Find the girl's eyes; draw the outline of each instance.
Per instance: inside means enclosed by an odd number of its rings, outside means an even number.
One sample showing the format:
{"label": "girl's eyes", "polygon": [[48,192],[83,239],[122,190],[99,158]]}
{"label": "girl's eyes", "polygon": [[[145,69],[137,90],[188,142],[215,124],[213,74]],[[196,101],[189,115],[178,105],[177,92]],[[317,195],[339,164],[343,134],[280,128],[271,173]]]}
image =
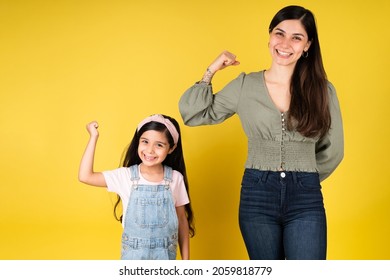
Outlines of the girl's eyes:
{"label": "girl's eyes", "polygon": [[300,41],[302,40],[302,38],[298,36],[294,36],[293,39],[293,40]]}
{"label": "girl's eyes", "polygon": [[[159,148],[164,148],[165,146],[165,145],[161,143],[158,143],[154,145]],[[149,141],[147,140],[142,140],[139,142],[146,145],[147,144],[149,144]]]}

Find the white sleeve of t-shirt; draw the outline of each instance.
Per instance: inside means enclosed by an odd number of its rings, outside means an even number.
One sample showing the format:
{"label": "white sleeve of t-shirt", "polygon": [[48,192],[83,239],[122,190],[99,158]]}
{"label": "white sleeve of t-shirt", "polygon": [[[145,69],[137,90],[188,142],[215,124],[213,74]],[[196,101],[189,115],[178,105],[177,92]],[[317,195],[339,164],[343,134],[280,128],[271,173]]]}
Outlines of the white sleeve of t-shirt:
{"label": "white sleeve of t-shirt", "polygon": [[107,186],[108,191],[116,193],[121,197],[123,205],[127,206],[131,192],[132,188],[131,189],[132,183],[131,178],[130,169],[125,167],[123,167],[116,169],[102,172],[105,178]]}
{"label": "white sleeve of t-shirt", "polygon": [[176,207],[184,205],[189,203],[189,199],[187,191],[184,183],[184,179],[181,173],[175,170],[173,172],[172,178],[173,180],[171,188]]}

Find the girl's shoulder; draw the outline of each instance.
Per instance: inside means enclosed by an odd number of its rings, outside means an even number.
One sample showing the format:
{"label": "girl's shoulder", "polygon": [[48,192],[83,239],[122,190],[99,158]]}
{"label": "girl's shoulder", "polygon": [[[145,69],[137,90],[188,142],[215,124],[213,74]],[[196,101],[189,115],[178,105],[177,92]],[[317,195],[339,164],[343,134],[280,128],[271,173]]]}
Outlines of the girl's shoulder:
{"label": "girl's shoulder", "polygon": [[172,180],[176,182],[180,182],[184,180],[182,173],[176,170],[172,170]]}
{"label": "girl's shoulder", "polygon": [[184,176],[181,174],[182,173],[176,170],[171,171],[173,172],[173,176],[177,176],[182,177]]}
{"label": "girl's shoulder", "polygon": [[119,167],[117,168],[103,171],[103,173],[121,174],[130,172],[130,167]]}

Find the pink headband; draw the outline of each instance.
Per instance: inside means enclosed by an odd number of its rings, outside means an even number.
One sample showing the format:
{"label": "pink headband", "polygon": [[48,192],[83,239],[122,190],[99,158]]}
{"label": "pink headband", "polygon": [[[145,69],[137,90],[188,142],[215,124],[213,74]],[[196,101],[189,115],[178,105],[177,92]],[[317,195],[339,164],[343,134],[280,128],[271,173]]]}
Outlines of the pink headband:
{"label": "pink headband", "polygon": [[137,131],[139,131],[145,124],[150,122],[153,121],[158,122],[164,124],[170,133],[174,141],[174,144],[178,144],[179,134],[176,128],[170,120],[165,118],[162,115],[158,114],[154,114],[156,115],[152,115],[146,118],[138,124]]}

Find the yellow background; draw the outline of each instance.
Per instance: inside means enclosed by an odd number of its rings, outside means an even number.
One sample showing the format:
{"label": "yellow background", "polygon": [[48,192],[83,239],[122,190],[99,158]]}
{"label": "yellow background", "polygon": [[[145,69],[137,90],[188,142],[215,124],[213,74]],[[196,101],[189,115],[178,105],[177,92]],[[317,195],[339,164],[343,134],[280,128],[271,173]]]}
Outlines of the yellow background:
{"label": "yellow background", "polygon": [[389,123],[388,108],[390,100],[389,57],[390,36],[388,27],[389,1],[273,1],[248,0],[239,1],[107,0],[82,1],[0,0],[0,259],[119,259],[121,226],[112,216],[112,207],[116,197],[105,190],[82,185],[77,179],[78,165],[88,138],[84,125],[91,120],[100,121],[100,135],[95,164],[97,171],[119,167],[122,151],[130,141],[138,121],[153,113],[163,113],[175,117],[181,125],[193,206],[196,217],[197,234],[191,241],[192,259],[248,259],[238,226],[238,208],[240,185],[246,153],[246,140],[236,115],[221,125],[195,128],[185,127],[180,117],[177,104],[182,93],[200,78],[208,64],[225,48],[236,54],[242,65],[220,72],[213,82],[216,91],[242,71],[249,72],[268,68],[270,61],[268,50],[268,25],[273,15],[281,8],[292,3],[302,5],[312,10],[316,15],[324,61],[328,77],[336,87],[342,108],[345,131],[345,159],[335,173],[322,184],[328,218],[328,259],[390,259],[389,182]]}

